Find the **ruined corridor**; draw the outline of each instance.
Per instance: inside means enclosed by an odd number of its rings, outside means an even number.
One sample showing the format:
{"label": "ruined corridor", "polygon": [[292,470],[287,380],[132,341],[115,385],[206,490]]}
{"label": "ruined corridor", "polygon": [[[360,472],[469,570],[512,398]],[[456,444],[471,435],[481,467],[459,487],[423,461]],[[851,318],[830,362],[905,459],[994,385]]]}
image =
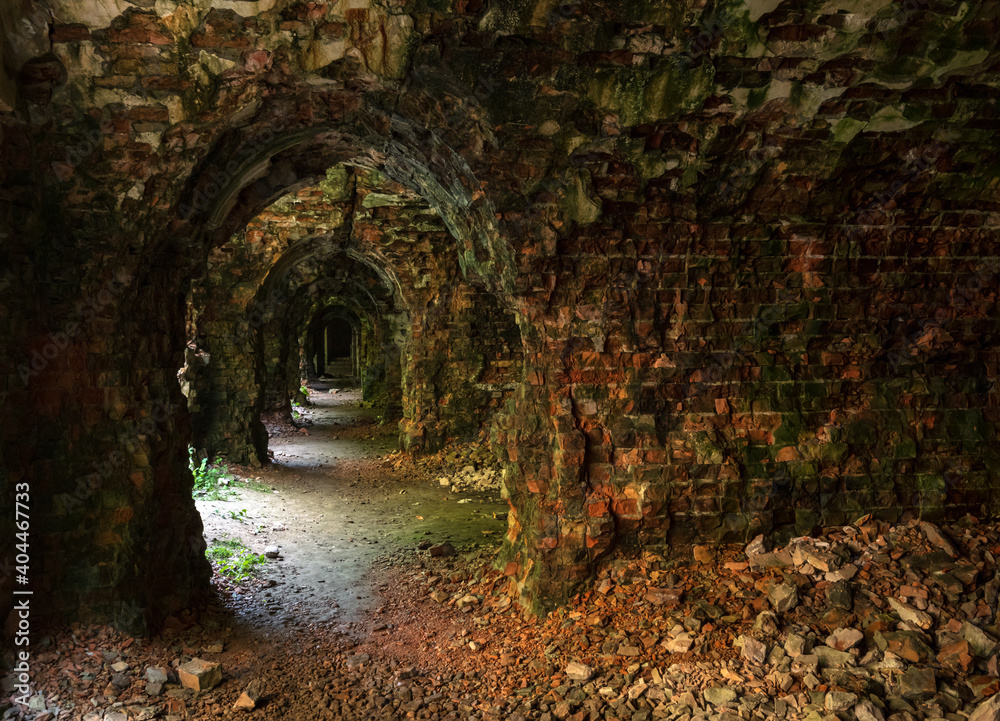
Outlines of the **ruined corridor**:
{"label": "ruined corridor", "polygon": [[[5,672],[30,659],[35,671],[7,677],[0,714],[8,718],[294,718],[786,719],[1000,720],[995,518],[1000,510],[1000,144],[1000,10],[994,1],[925,0],[2,0],[0,17],[0,510],[0,618],[5,619]],[[231,707],[264,658],[224,661],[244,670],[211,692],[184,685],[174,668],[212,656],[182,636],[226,628],[245,650],[266,646],[304,665],[302,696],[291,681],[242,712]],[[148,693],[131,643],[169,670],[168,697]],[[103,671],[58,670],[65,643],[104,655]],[[252,550],[260,568],[220,571]],[[451,664],[434,682],[430,665]]]}

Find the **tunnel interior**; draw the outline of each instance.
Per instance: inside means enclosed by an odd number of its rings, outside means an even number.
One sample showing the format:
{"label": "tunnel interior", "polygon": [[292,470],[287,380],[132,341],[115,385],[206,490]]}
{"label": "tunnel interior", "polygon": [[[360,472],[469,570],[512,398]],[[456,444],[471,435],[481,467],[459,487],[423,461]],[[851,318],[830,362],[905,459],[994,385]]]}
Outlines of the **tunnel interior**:
{"label": "tunnel interior", "polygon": [[339,373],[340,375],[355,374],[354,361],[360,339],[355,334],[356,324],[341,316],[315,318],[310,328],[312,368],[315,374],[319,368],[319,375],[338,374],[337,369],[330,369],[329,365],[341,360],[338,367],[342,369],[344,360],[348,361],[348,373]]}
{"label": "tunnel interior", "polygon": [[266,424],[292,422],[293,403],[304,402],[303,381],[339,380],[360,385],[364,401],[384,419],[400,423],[401,445],[408,450],[436,451],[450,441],[486,434],[493,414],[502,407],[520,380],[522,351],[518,327],[497,290],[489,288],[474,271],[463,275],[456,262],[456,239],[431,206],[415,192],[377,173],[337,165],[323,170],[322,180],[282,195],[209,254],[210,272],[193,285],[188,304],[188,360],[181,372],[193,428],[192,443],[199,457],[254,464],[267,462]]}
{"label": "tunnel interior", "polygon": [[[645,3],[303,3],[292,0],[137,3],[27,0],[0,8],[0,28],[14,28],[0,66],[0,312],[3,316],[0,454],[3,507],[31,488],[35,592],[47,600],[37,614],[54,622],[101,620],[149,633],[211,594],[202,523],[193,501],[189,455],[257,468],[269,464],[269,428],[294,427],[305,384],[331,379],[356,384],[367,407],[394,429],[398,449],[415,459],[478,441],[496,466],[508,511],[496,562],[517,602],[533,613],[553,611],[590,585],[611,555],[747,542],[761,534],[776,545],[868,517],[889,523],[995,517],[1000,506],[1000,350],[997,135],[998,17],[989,3],[728,2],[663,6]],[[12,619],[15,575],[2,574],[3,617]],[[14,527],[0,539],[14,549]]]}

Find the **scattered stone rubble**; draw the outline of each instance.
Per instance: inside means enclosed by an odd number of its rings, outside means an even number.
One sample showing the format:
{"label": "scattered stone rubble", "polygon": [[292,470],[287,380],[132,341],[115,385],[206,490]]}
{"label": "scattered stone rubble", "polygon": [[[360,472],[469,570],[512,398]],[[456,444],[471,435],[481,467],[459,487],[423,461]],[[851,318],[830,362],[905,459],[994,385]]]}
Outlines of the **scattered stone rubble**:
{"label": "scattered stone rubble", "polygon": [[[677,719],[682,721],[750,719],[900,721],[940,718],[952,721],[1000,719],[1000,703],[991,700],[1000,687],[997,604],[1000,579],[994,560],[1000,549],[999,528],[969,519],[946,530],[929,523],[914,522],[894,527],[867,518],[850,527],[828,529],[820,538],[799,538],[771,551],[760,537],[743,549],[722,549],[718,559],[698,546],[683,564],[653,553],[608,565],[592,588],[538,624],[510,607],[504,577],[494,572],[448,591],[447,574],[418,572],[435,600],[471,615],[476,628],[466,640],[480,645],[483,671],[518,689],[500,718],[583,719]],[[482,599],[470,610],[469,595]]]}
{"label": "scattered stone rubble", "polygon": [[386,463],[398,468],[403,467],[408,463],[414,463],[417,468],[432,476],[438,485],[449,488],[454,493],[471,492],[498,493],[501,487],[501,472],[494,458],[482,442],[476,443],[449,445],[447,449],[436,454],[431,454],[412,460],[405,453],[397,452],[386,457]]}
{"label": "scattered stone rubble", "polygon": [[166,637],[152,643],[132,638],[106,627],[82,627],[77,624],[55,636],[39,639],[36,645],[42,648],[33,657],[31,705],[26,708],[13,702],[17,696],[4,686],[3,719],[26,718],[41,721],[71,718],[78,721],[143,721],[164,718],[170,721],[197,717],[193,709],[212,705],[212,691],[224,680],[223,666],[218,662],[200,658],[198,654],[222,654],[223,644],[207,640],[196,648],[168,640],[178,629],[191,624],[190,614],[186,622],[172,618]]}
{"label": "scattered stone rubble", "polygon": [[459,473],[449,476],[439,476],[437,480],[440,486],[450,487],[451,492],[475,491],[480,492],[497,491],[500,486],[500,473],[494,469],[486,469],[478,470],[470,465],[463,468]]}
{"label": "scattered stone rubble", "polygon": [[[851,721],[1000,721],[1000,653],[997,607],[1000,578],[994,561],[1000,550],[1000,526],[970,519],[946,528],[918,522],[894,526],[869,519],[771,549],[762,538],[742,548],[724,547],[710,554],[675,548],[671,559],[653,552],[609,561],[591,587],[557,611],[538,619],[512,602],[511,578],[491,565],[493,550],[481,551],[478,558],[424,553],[408,565],[395,560],[377,571],[385,596],[359,642],[322,629],[303,629],[269,644],[270,658],[256,658],[235,677],[198,694],[177,685],[178,668],[205,654],[213,638],[209,629],[195,649],[171,640],[138,649],[105,630],[95,637],[80,631],[52,642],[52,652],[38,656],[44,708],[74,700],[76,710],[94,707],[87,721],[155,718],[220,718],[244,712],[232,708],[258,677],[268,690],[254,701],[268,717],[307,719],[437,719],[591,721],[668,719],[672,721]],[[34,709],[24,717],[43,719],[44,713]]]}

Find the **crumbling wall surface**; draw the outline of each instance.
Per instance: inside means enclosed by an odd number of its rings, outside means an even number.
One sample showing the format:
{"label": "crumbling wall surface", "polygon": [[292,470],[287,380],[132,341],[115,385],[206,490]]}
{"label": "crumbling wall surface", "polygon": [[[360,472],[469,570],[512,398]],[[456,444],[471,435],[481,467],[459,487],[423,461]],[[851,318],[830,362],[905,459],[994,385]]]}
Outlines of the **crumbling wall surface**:
{"label": "crumbling wall surface", "polygon": [[[408,450],[435,451],[451,440],[474,438],[485,426],[513,384],[519,381],[520,339],[515,320],[496,294],[474,270],[463,271],[455,250],[455,240],[436,210],[404,188],[386,186],[383,178],[363,176],[353,224],[354,237],[380,265],[391,271],[409,312],[409,323],[401,342],[402,396],[401,445]],[[383,187],[373,187],[373,181],[382,181]]]}
{"label": "crumbling wall surface", "polygon": [[[744,538],[760,530],[786,536],[869,512],[893,519],[909,512],[928,518],[997,509],[998,216],[996,167],[998,31],[989,3],[712,3],[700,8],[652,3],[396,3],[390,7],[292,2],[235,2],[226,10],[198,2],[128,3],[55,0],[50,31],[19,73],[16,111],[0,115],[1,306],[8,332],[0,336],[4,502],[17,482],[31,484],[46,559],[37,579],[58,608],[105,615],[125,601],[167,612],[205,582],[207,566],[183,537],[198,525],[186,492],[186,410],[128,444],[127,421],[145,418],[161,399],[182,405],[175,376],[185,357],[185,300],[207,259],[276,199],[327,180],[327,170],[342,164],[380,174],[420,198],[440,225],[414,241],[427,264],[413,267],[405,290],[425,302],[409,319],[433,344],[411,337],[403,355],[404,435],[429,446],[445,437],[447,370],[460,367],[436,345],[454,341],[440,329],[470,308],[498,307],[520,335],[521,371],[490,431],[512,502],[506,568],[531,603],[555,603],[614,546]],[[405,211],[375,204],[351,229],[385,245],[375,257],[391,267]],[[70,511],[58,501],[120,445],[129,450]],[[175,584],[160,604],[139,581],[152,569]]]}

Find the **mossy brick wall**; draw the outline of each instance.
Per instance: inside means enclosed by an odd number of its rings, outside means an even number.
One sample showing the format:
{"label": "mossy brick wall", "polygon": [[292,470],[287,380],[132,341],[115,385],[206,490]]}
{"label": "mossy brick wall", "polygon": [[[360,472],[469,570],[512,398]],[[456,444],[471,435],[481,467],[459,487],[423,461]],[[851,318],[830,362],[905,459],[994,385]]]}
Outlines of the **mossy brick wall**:
{"label": "mossy brick wall", "polygon": [[191,303],[199,312],[189,331],[189,345],[192,350],[183,371],[187,384],[188,408],[192,415],[192,443],[199,457],[206,457],[213,461],[221,455],[236,463],[257,463],[266,451],[266,434],[260,421],[262,409],[257,389],[256,376],[258,335],[254,326],[248,321],[247,306],[252,299],[255,286],[213,282],[208,288],[192,297]]}
{"label": "mossy brick wall", "polygon": [[454,440],[468,441],[477,437],[520,380],[520,337],[511,317],[497,307],[495,299],[489,293],[477,292],[471,285],[458,284],[450,292],[440,294],[424,313],[416,314],[416,324],[408,343],[404,346],[403,363],[404,414],[401,426],[403,446],[408,449],[433,451]]}
{"label": "mossy brick wall", "polygon": [[[196,527],[197,517],[184,492],[188,419],[180,411],[169,433],[142,434],[143,459],[132,456],[103,480],[106,500],[61,516],[56,499],[103,460],[129,419],[143,417],[156,399],[178,397],[175,373],[184,361],[184,301],[205,260],[274,200],[291,190],[327,182],[326,170],[346,162],[378,171],[422,197],[446,228],[426,266],[443,308],[467,302],[439,276],[472,278],[516,322],[523,348],[523,375],[491,431],[512,503],[507,567],[530,603],[556,603],[614,546],[794,533],[864,512],[934,516],[997,510],[997,324],[997,21],[988,3],[920,2],[865,6],[725,2],[703,7],[645,4],[438,3],[359,8],[357,33],[344,34],[340,6],[280,1],[266,11],[248,2],[245,17],[190,2],[141,8],[103,2],[56,0],[45,47],[21,55],[17,112],[0,115],[0,229],[4,261],[0,300],[8,332],[0,336],[4,502],[16,480],[37,488],[38,544],[48,553],[40,579],[59,611],[112,615],[115,604],[139,598],[153,617],[205,585],[205,562],[176,538]],[[74,318],[84,327],[26,385],[19,370]],[[420,420],[435,423],[430,380],[410,375]],[[173,583],[165,606],[144,588],[146,568]],[[88,309],[116,268],[126,271],[122,288]],[[56,548],[87,575],[66,581]],[[392,233],[372,207],[376,237]]]}
{"label": "mossy brick wall", "polygon": [[[183,457],[190,428],[176,376],[182,346],[168,346],[163,339],[183,332],[184,306],[175,283],[165,273],[153,271],[130,279],[128,267],[103,265],[103,282],[80,288],[86,305],[80,308],[68,287],[48,295],[44,313],[23,320],[30,325],[37,349],[50,357],[32,376],[7,383],[0,435],[8,459],[5,494],[23,482],[30,492],[30,588],[38,600],[33,618],[41,629],[55,618],[106,619],[131,630],[144,631],[206,597],[210,568],[204,556],[205,547],[200,516],[191,512],[191,478]],[[95,268],[79,267],[80,277],[102,274]],[[149,334],[149,318],[156,318],[156,335]],[[46,350],[46,342],[59,346],[59,352]],[[164,307],[164,296],[177,299]]]}
{"label": "mossy brick wall", "polygon": [[[402,372],[401,349],[393,340],[394,334],[378,334],[369,319],[362,318],[358,356],[358,363],[361,369],[361,383],[363,396],[374,411],[378,419],[391,420],[401,419],[403,414],[402,389]],[[397,325],[396,319],[383,318],[382,322],[392,328]]]}
{"label": "mossy brick wall", "polygon": [[455,258],[454,240],[437,214],[422,202],[400,202],[390,195],[374,190],[370,186],[371,178],[359,188],[359,211],[354,219],[353,234],[368,246],[379,249],[372,254],[398,278],[399,291],[409,310],[410,325],[401,349],[402,393],[401,445],[408,450],[437,450],[450,440],[473,438],[487,423],[520,378],[521,346],[515,319],[475,273],[464,273]]}

